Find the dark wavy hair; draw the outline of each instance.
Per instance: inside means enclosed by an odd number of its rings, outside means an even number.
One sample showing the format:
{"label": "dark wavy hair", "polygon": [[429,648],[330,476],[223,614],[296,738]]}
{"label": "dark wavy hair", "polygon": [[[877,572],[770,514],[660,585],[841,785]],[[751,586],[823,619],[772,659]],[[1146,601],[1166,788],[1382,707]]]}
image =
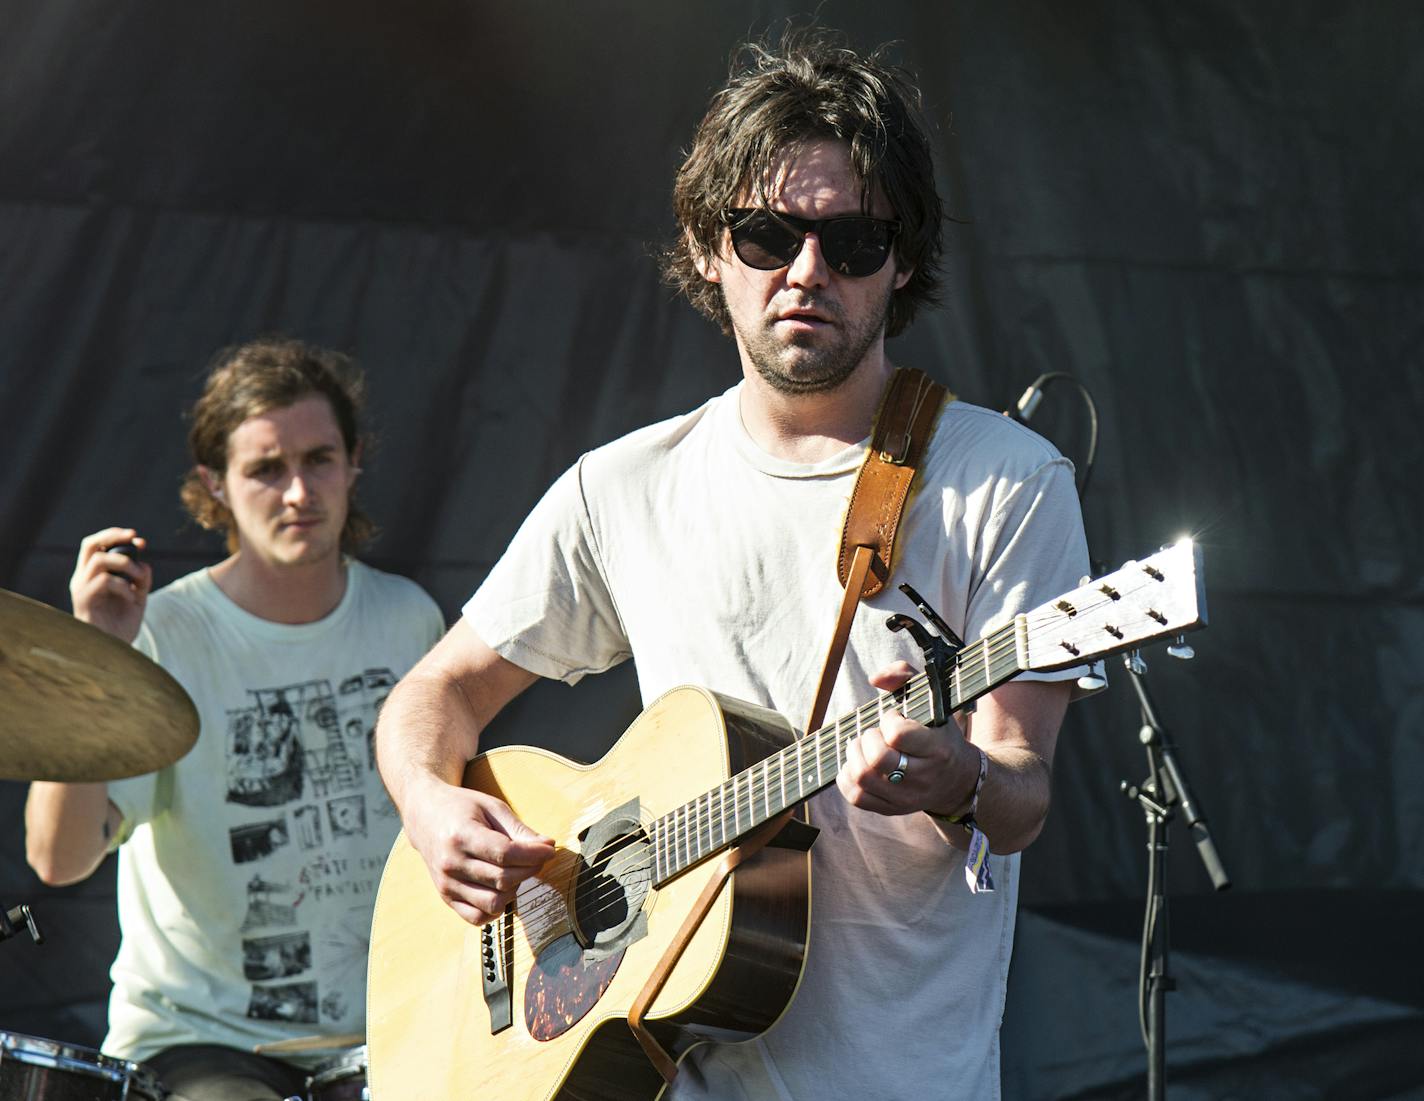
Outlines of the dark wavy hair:
{"label": "dark wavy hair", "polygon": [[[180,492],[181,501],[194,520],[205,529],[224,532],[229,552],[239,549],[234,519],[230,509],[211,495],[199,472],[200,466],[220,474],[227,470],[230,434],[248,419],[278,408],[284,408],[313,395],[328,399],[350,460],[355,458],[359,445],[367,441],[361,426],[364,403],[364,377],[352,360],[340,353],[285,337],[266,337],[221,349],[212,359],[203,393],[190,411],[189,449],[195,465],[186,473]],[[356,504],[353,490],[340,540],[343,551],[355,553],[376,534],[376,527]]]}
{"label": "dark wavy hair", "polygon": [[730,335],[731,321],[719,287],[703,277],[697,265],[721,253],[726,226],[725,213],[749,196],[764,203],[775,184],[775,171],[784,158],[813,143],[826,140],[845,142],[861,193],[861,208],[867,212],[876,187],[885,195],[902,227],[894,245],[898,268],[914,270],[907,284],[892,295],[886,331],[892,337],[907,328],[919,306],[937,302],[944,208],[935,187],[932,154],[922,114],[922,96],[911,74],[887,62],[885,45],[868,56],[858,55],[838,33],[819,28],[789,28],[777,45],[751,41],[734,52],[727,85],[714,95],[675,180],[673,202],[681,233],[662,253],[663,278]]}

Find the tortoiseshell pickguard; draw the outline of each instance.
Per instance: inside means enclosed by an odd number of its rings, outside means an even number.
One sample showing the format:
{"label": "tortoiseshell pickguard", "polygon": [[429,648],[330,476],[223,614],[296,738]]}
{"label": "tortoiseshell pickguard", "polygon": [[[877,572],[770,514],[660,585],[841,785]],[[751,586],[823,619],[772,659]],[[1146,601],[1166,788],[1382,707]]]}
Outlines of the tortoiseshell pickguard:
{"label": "tortoiseshell pickguard", "polygon": [[546,946],[538,955],[527,977],[524,1004],[525,1023],[531,1038],[542,1041],[552,1040],[567,1031],[592,1009],[610,984],[622,960],[623,950],[594,962],[585,961],[582,947],[570,933],[561,937]]}

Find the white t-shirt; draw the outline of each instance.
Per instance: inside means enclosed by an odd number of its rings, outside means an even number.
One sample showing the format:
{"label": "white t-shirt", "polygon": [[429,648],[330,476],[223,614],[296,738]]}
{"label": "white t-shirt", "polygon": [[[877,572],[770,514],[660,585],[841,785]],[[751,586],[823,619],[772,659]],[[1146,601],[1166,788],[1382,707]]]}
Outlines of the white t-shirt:
{"label": "white t-shirt", "polygon": [[[530,671],[570,682],[634,656],[645,703],[678,684],[694,683],[783,712],[798,728],[805,721],[840,599],[835,562],[846,505],[865,447],[859,444],[813,466],[770,457],[745,433],[735,387],[690,414],[647,427],[584,456],[552,486],[463,612],[476,634],[503,656]],[[669,1095],[678,1099],[975,1098],[999,1097],[998,1038],[1016,907],[1018,857],[994,857],[995,893],[970,894],[963,873],[963,854],[947,844],[925,815],[887,817],[851,808],[833,786],[811,800],[811,821],[822,830],[813,850],[812,928],[802,985],[788,1012],[762,1037],[745,1043],[693,1049]],[[1036,434],[997,413],[955,401],[945,407],[900,530],[893,582],[909,581],[967,641],[1078,585],[1089,567],[1071,464]],[[884,627],[888,613],[915,611],[893,584],[859,607],[827,717],[836,717],[873,697],[867,676],[898,658],[923,665],[913,639]],[[1071,670],[1037,679],[1074,678]]]}
{"label": "white t-shirt", "polygon": [[124,815],[117,879],[122,944],[114,964],[106,1053],[140,1061],[175,1043],[216,1043],[241,1048],[294,1036],[354,1032],[364,1028],[366,961],[375,888],[400,822],[375,769],[373,733],[377,710],[393,685],[444,632],[440,609],[416,583],[349,561],[345,595],[330,615],[310,624],[282,625],[250,615],[225,596],[205,569],[188,575],[151,596],[136,646],[174,676],[194,701],[202,721],[196,746],[180,760],[161,771],[108,785],[110,798]]}

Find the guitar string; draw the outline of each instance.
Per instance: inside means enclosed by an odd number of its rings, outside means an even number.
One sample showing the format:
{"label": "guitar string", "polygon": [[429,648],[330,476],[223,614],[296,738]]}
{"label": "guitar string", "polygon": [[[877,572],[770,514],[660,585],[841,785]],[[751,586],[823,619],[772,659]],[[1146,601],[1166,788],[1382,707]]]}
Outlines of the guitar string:
{"label": "guitar string", "polygon": [[[736,777],[651,822],[652,837],[633,844],[634,851],[620,867],[613,862],[628,849],[626,845],[604,862],[600,873],[615,877],[615,881],[593,900],[596,908],[590,916],[597,919],[625,893],[616,877],[657,861],[658,833],[670,833],[667,846],[674,854],[680,848],[688,852],[688,860],[675,859],[671,874],[676,874],[732,843],[727,838],[726,795],[731,795],[734,816],[739,818],[740,787],[745,787],[745,799],[752,825],[744,832],[733,826],[733,840],[808,796],[778,800],[778,809],[757,819],[755,804],[760,800],[765,808],[772,789],[779,786],[785,792],[786,766],[792,757],[804,757],[795,745],[740,772]],[[815,766],[816,790],[820,790],[823,765],[829,764],[838,771],[850,738],[865,732],[860,720],[882,716],[887,702],[909,712],[932,698],[928,674],[919,674],[901,690],[876,697],[799,743],[800,748],[816,739]],[[951,684],[962,677],[965,664],[982,663],[992,668],[1011,647],[1017,650],[1016,623],[1011,623],[965,650],[978,649],[983,653],[966,655],[950,671]],[[520,913],[527,923],[537,923],[547,908],[566,909],[562,892],[545,904]],[[1029,622],[1029,636],[1054,628],[1052,623]],[[574,854],[551,870],[563,871],[583,857]],[[985,680],[996,686],[996,675],[1003,670],[1001,663]],[[796,778],[798,783],[812,774],[803,764]],[[675,816],[680,812],[694,824],[678,826]],[[763,775],[760,781],[754,773],[759,767]],[[719,825],[723,840],[715,840]],[[706,811],[699,803],[706,799]]]}
{"label": "guitar string", "polygon": [[[829,785],[829,781],[822,782],[823,770],[828,764],[835,775],[850,740],[864,732],[864,724],[847,720],[878,719],[883,715],[888,704],[914,716],[921,705],[927,705],[922,717],[929,718],[931,713],[932,693],[927,675],[919,674],[901,690],[879,696],[816,732],[821,744],[816,746],[814,774],[806,765],[801,768],[808,777],[816,776],[816,790]],[[757,819],[755,805],[759,800],[765,808],[772,787],[784,787],[784,766],[796,755],[793,743],[785,761],[769,758],[740,773],[738,777],[694,800],[709,799],[708,813],[704,816],[699,808],[694,809],[698,822],[693,833],[686,836],[687,848],[695,846],[697,854],[675,869],[674,874],[711,855],[728,844],[725,807],[716,815],[709,800],[717,792],[730,793],[734,804],[741,802],[734,782],[745,775],[745,799],[750,818]],[[649,837],[646,843],[636,843],[636,851],[617,867],[613,864],[627,847],[605,860],[600,873],[616,877],[656,862],[656,856],[649,856],[648,849],[656,849],[656,837]],[[559,916],[567,911],[564,892],[556,892],[541,905],[520,911],[525,924],[537,924],[550,908]],[[603,894],[593,900],[596,907],[589,916],[595,920],[605,914],[625,892],[616,881],[603,890]],[[780,811],[806,798],[798,793],[798,797],[787,801],[769,814],[763,811],[755,825],[768,821]],[[556,870],[564,871],[583,857],[572,853]],[[722,842],[715,841],[714,828],[721,824]],[[760,767],[765,775],[761,782],[751,773]],[[665,815],[650,824],[655,834]],[[734,838],[748,831],[737,831],[733,825]],[[665,828],[679,833],[675,824]],[[798,743],[804,748],[810,739]]]}
{"label": "guitar string", "polygon": [[[817,790],[831,782],[823,778],[827,764],[838,770],[850,737],[864,733],[870,720],[879,720],[890,706],[914,711],[933,700],[928,674],[920,673],[902,689],[880,695],[769,758],[750,766],[734,777],[649,823],[653,830],[673,831],[672,848],[688,832],[671,821],[679,810],[696,819],[696,838],[710,840],[713,827],[720,826],[724,835],[728,832],[725,820],[729,809],[735,818],[740,816],[739,808],[744,801],[756,826],[755,803],[765,804],[772,787],[784,787],[793,758],[799,761],[791,774],[796,786],[815,769]],[[554,873],[564,872],[583,857],[573,852],[545,868]],[[998,645],[988,662],[998,665],[994,672],[1004,672],[1002,659],[1012,644],[1012,639]],[[762,822],[806,797],[798,794],[776,810],[760,818]],[[962,680],[962,670],[956,667],[950,670],[950,681]],[[805,761],[808,747],[815,750],[809,762]],[[706,814],[697,804],[707,800]],[[760,780],[753,774],[759,768],[764,775]],[[700,843],[698,859],[706,859]],[[734,824],[731,828],[739,836],[742,832]],[[922,718],[928,718],[931,712],[927,709]]]}
{"label": "guitar string", "polygon": [[[757,819],[755,805],[759,798],[765,808],[774,787],[785,791],[786,764],[810,743],[815,747],[816,792],[830,783],[821,783],[822,767],[829,762],[838,771],[850,738],[865,732],[860,720],[882,716],[887,702],[909,711],[932,699],[928,673],[920,673],[898,691],[881,694],[797,743],[740,772],[737,776],[652,821],[646,842],[630,842],[634,851],[620,866],[613,863],[628,851],[628,844],[593,867],[597,874],[609,875],[615,881],[592,900],[595,908],[589,916],[597,920],[626,892],[616,878],[648,864],[650,878],[657,861],[658,833],[668,834],[668,849],[675,853],[679,847],[689,853],[687,861],[676,858],[668,872],[675,875],[704,859],[808,795],[778,802],[778,809]],[[950,685],[964,680],[963,673],[967,664],[984,664],[988,676],[973,674],[993,687],[1002,668],[991,669],[1012,648],[1017,656],[1017,621],[1013,621],[961,651],[959,659],[949,672]],[[726,796],[731,795],[734,818],[739,818],[739,786],[745,787],[746,804],[753,825],[727,839]],[[563,892],[555,889],[550,900],[520,913],[526,926],[536,925],[549,910],[568,910]],[[1050,613],[1026,620],[1026,633],[1031,637],[1056,628],[1059,617]],[[584,857],[572,853],[546,869],[555,873],[569,870]],[[1117,602],[1110,598],[1094,602],[1099,607]],[[795,779],[812,775],[803,765]],[[682,812],[685,824],[678,826],[675,815]],[[719,843],[714,836],[719,825],[723,838]],[[690,817],[694,823],[689,830],[685,820]],[[764,773],[760,781],[755,774],[758,768]],[[698,805],[706,799],[706,812]]]}
{"label": "guitar string", "polygon": [[[858,723],[854,732],[844,728],[849,717],[877,718],[884,713],[886,703],[891,703],[905,712],[914,712],[920,704],[929,704],[932,699],[928,678],[921,675],[916,678],[920,684],[904,686],[910,691],[886,693],[819,731],[818,735],[830,735],[818,749],[817,777],[825,757],[836,770],[850,739],[863,731]],[[554,931],[572,930],[565,892],[550,885],[543,902],[518,910],[525,932],[525,939],[512,953],[519,963],[532,962],[535,953],[529,942],[542,944]],[[627,846],[600,862],[595,862],[594,869],[601,874],[625,875],[646,865],[651,876],[654,859],[649,850],[656,845],[651,838],[646,842],[632,842],[636,852],[614,870],[614,862],[627,852]],[[625,893],[621,885],[614,881],[594,902],[596,907],[588,916],[594,922],[605,916]],[[709,822],[709,829],[698,828],[697,843],[700,854],[704,839],[710,848],[697,859],[704,859],[726,844],[714,842]],[[749,811],[758,795],[756,777],[749,777],[746,794]],[[764,805],[769,789],[763,784],[761,794]]]}
{"label": "guitar string", "polygon": [[[734,813],[741,794],[738,789],[745,788],[748,803],[754,802],[760,793],[764,801],[766,789],[751,775],[754,770],[774,768],[776,781],[784,781],[786,770],[780,758],[805,758],[807,747],[819,747],[812,761],[819,771],[825,762],[827,748],[836,756],[836,741],[844,739],[847,733],[845,726],[854,725],[856,735],[864,732],[865,724],[861,720],[881,717],[886,709],[885,705],[888,700],[913,708],[932,699],[928,675],[922,673],[917,675],[901,690],[881,694],[807,737],[789,745],[766,760],[773,763],[758,762],[718,786],[656,819],[650,825],[655,826],[686,807],[693,807],[693,813],[701,813],[693,804],[705,799],[714,799],[725,807],[730,802]],[[569,856],[545,868],[555,872],[563,871],[583,857],[571,852]],[[958,667],[951,670],[950,681],[963,680]],[[1001,646],[996,657],[1002,657],[1008,647]],[[801,770],[798,766],[796,772],[798,779]],[[670,822],[665,828],[674,828]]]}
{"label": "guitar string", "polygon": [[[785,766],[791,758],[805,756],[795,752],[797,746],[790,746],[784,757],[782,752],[752,766],[731,781],[675,809],[651,823],[653,835],[645,842],[633,842],[631,853],[627,845],[605,860],[597,871],[615,878],[593,902],[595,908],[588,916],[596,921],[626,893],[616,877],[656,863],[657,833],[670,831],[669,846],[675,853],[679,847],[689,853],[685,863],[679,858],[671,871],[675,874],[726,846],[727,822],[725,805],[713,809],[713,800],[725,804],[729,785],[734,815],[739,816],[739,786],[745,787],[746,805],[754,828],[801,799],[778,800],[778,809],[759,818],[754,808],[759,799],[766,808],[773,787],[785,788]],[[919,674],[901,690],[880,695],[833,723],[817,731],[814,756],[817,791],[822,786],[823,766],[829,763],[837,772],[851,737],[864,733],[863,719],[880,718],[889,704],[907,713],[914,713],[919,705],[933,699],[927,674]],[[982,655],[971,655],[970,662],[985,661],[992,667],[1017,640],[1011,635],[1014,624],[990,637],[991,644]],[[525,923],[538,928],[547,909],[567,912],[564,893],[556,892],[544,905],[520,912]],[[679,812],[694,822],[690,830],[675,821]],[[809,778],[813,773],[803,763],[796,779]],[[987,679],[992,682],[996,673],[1004,671],[1002,661]],[[957,664],[951,671],[951,680],[964,669]],[[716,840],[715,830],[720,825],[723,837],[721,843]],[[629,854],[620,866],[614,863],[625,853]],[[760,767],[763,774],[760,780],[754,773]],[[744,785],[736,783],[743,775],[747,778]],[[706,814],[699,804],[707,799]],[[734,838],[743,834],[734,827]],[[569,867],[567,860],[559,870]]]}
{"label": "guitar string", "polygon": [[[548,883],[538,904],[517,909],[526,935],[512,946],[511,958],[521,966],[532,963],[537,955],[532,945],[545,943],[552,935],[572,931],[566,889]],[[646,866],[651,877],[654,860],[652,853],[654,841],[630,843],[635,851],[618,865],[619,858],[628,854],[629,846],[625,845],[616,852],[591,865],[597,874],[624,875],[633,870]],[[927,678],[917,677],[921,681],[916,690],[884,694],[851,714],[869,713],[874,705],[874,716],[882,713],[884,703],[891,701],[909,711],[914,711],[916,704],[928,702],[930,695]],[[604,917],[625,893],[621,885],[615,882],[593,900],[594,908],[587,915],[591,924]],[[851,731],[843,729],[819,749],[818,756],[825,758],[827,748],[832,749],[832,763],[851,737]],[[747,797],[749,805],[756,799],[755,779],[750,777]],[[817,734],[827,734],[844,725],[846,716],[840,722],[821,729]],[[574,860],[583,859],[570,853]]]}
{"label": "guitar string", "polygon": [[[844,726],[846,719],[870,711],[876,718],[883,713],[885,703],[890,701],[907,711],[914,712],[919,704],[926,703],[931,699],[928,678],[919,674],[915,679],[921,682],[907,693],[900,690],[882,695],[857,709],[837,722],[818,731],[818,735],[829,733],[837,727]],[[639,851],[628,856],[623,863],[615,866],[614,862],[627,851],[627,845],[602,862],[603,868],[593,865],[596,872],[616,878],[638,869],[644,864],[652,865],[657,859],[648,851],[656,848],[656,839],[648,837],[647,841],[635,843]],[[818,747],[816,776],[821,775],[821,767],[829,755],[831,764],[836,764],[843,757],[844,745],[848,743],[851,734],[850,730],[840,730],[836,737],[824,739],[829,744]],[[566,911],[565,892],[555,890],[554,897],[546,899],[541,905],[520,912],[526,924],[538,921],[547,910]],[[596,907],[589,916],[595,919],[604,916],[610,907],[626,892],[616,881],[602,890],[602,894],[592,901]],[[721,845],[713,844],[711,809],[709,805],[708,823],[706,829],[699,827],[696,842],[700,856],[689,861],[688,866],[697,860],[712,856]],[[759,785],[754,777],[750,777],[746,785],[746,801],[750,809],[758,800],[758,794],[764,806],[771,788],[765,784]],[[552,870],[559,873],[567,871],[582,859],[581,855],[570,853],[568,857],[561,860]],[[664,816],[648,824],[653,832],[657,833],[657,823],[663,821]],[[763,764],[759,763],[737,775],[745,776]],[[707,798],[722,789],[718,787],[698,798]],[[768,822],[779,810],[761,820]],[[771,769],[764,769],[768,772],[767,781],[772,780]],[[737,801],[737,793],[732,790],[733,802]],[[724,823],[723,828],[724,837],[727,831]],[[732,784],[738,778],[733,778],[728,784]],[[796,799],[789,806],[802,800]],[[924,717],[930,717],[927,710]]]}
{"label": "guitar string", "polygon": [[[653,836],[644,840],[630,839],[611,855],[593,863],[595,873],[609,876],[612,881],[591,900],[586,900],[585,924],[596,928],[610,910],[621,903],[626,888],[614,878],[638,870],[652,879],[656,860],[656,828]],[[529,939],[539,944],[555,932],[572,931],[568,908],[567,888],[550,887],[542,903],[520,907],[519,913]],[[671,872],[677,874],[728,845],[725,822],[716,822],[710,805],[706,817],[699,812],[693,832],[686,837],[682,847],[690,853],[687,859],[676,863]],[[843,729],[825,748],[831,751],[829,767],[836,770],[852,733]],[[753,807],[759,796],[765,806],[767,786],[750,776],[745,795],[749,811],[756,818]],[[776,781],[775,770],[767,770],[765,780]],[[722,839],[718,840],[714,827],[721,825]],[[674,836],[668,844],[676,845],[678,840]],[[912,696],[907,698],[911,705],[915,702]],[[824,759],[827,753],[817,755]]]}
{"label": "guitar string", "polygon": [[[690,854],[686,861],[676,860],[669,874],[677,874],[729,844],[726,835],[726,794],[732,795],[734,815],[738,815],[739,785],[744,786],[749,816],[756,822],[755,804],[759,796],[766,807],[772,786],[782,786],[783,794],[776,811],[761,818],[761,823],[803,798],[786,799],[784,794],[785,766],[793,754],[779,754],[744,771],[727,783],[653,821],[651,825],[654,835],[645,842],[634,842],[631,856],[614,874],[623,874],[632,869],[657,863],[657,833],[670,833],[668,848],[675,853],[679,845]],[[879,696],[816,732],[816,772],[818,787],[828,786],[820,782],[821,770],[829,749],[829,764],[837,770],[852,732],[846,728],[848,724],[854,728],[854,736],[863,733],[859,719],[880,716],[887,701],[911,710],[929,696],[928,677],[920,675],[900,691]],[[970,659],[992,662],[1003,653],[1012,638],[999,635],[982,655]],[[604,909],[603,900],[623,895],[622,887],[615,881],[596,902],[600,904],[591,916],[597,918]],[[537,927],[547,907],[532,907],[527,916],[529,925]],[[1052,625],[1041,621],[1029,621],[1029,634],[1040,634]],[[613,863],[628,846],[603,862],[605,874],[614,867]],[[556,894],[551,901],[555,909],[565,910],[563,895]],[[958,665],[950,671],[952,681],[963,669]],[[722,840],[717,842],[713,829],[721,826]],[[675,818],[678,812],[684,813],[684,823],[679,826]],[[718,808],[713,807],[713,794],[720,796]],[[759,782],[754,771],[760,766],[763,776]],[[706,814],[698,803],[707,800]],[[1084,660],[1092,660],[1101,655],[1099,651]],[[995,673],[988,679],[996,686]],[[689,830],[686,819],[690,817],[693,823]]]}

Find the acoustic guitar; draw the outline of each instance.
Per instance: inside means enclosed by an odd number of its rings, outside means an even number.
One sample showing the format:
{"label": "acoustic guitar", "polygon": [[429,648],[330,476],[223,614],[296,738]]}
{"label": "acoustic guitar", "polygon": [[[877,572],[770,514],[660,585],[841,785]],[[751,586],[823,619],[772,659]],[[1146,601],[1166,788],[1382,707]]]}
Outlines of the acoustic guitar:
{"label": "acoustic guitar", "polygon": [[[892,707],[921,723],[963,706],[1022,672],[1066,668],[1206,624],[1199,548],[1186,540],[1017,617],[956,654],[937,675],[932,669],[798,740],[790,722],[776,712],[698,687],[676,687],[651,704],[598,763],[584,766],[538,748],[501,747],[482,754],[468,764],[464,785],[502,798],[524,822],[556,840],[556,853],[498,920],[477,929],[441,901],[420,857],[401,834],[389,857],[377,895],[371,936],[367,1024],[370,1094],[381,1101],[443,1101],[458,1098],[601,1101],[657,1098],[687,1050],[700,1043],[745,1041],[773,1025],[797,989],[808,932],[811,827],[793,818],[730,875],[726,871],[753,838],[762,841],[799,804],[834,782],[850,741]],[[696,930],[682,928],[693,913],[705,913]]]}

